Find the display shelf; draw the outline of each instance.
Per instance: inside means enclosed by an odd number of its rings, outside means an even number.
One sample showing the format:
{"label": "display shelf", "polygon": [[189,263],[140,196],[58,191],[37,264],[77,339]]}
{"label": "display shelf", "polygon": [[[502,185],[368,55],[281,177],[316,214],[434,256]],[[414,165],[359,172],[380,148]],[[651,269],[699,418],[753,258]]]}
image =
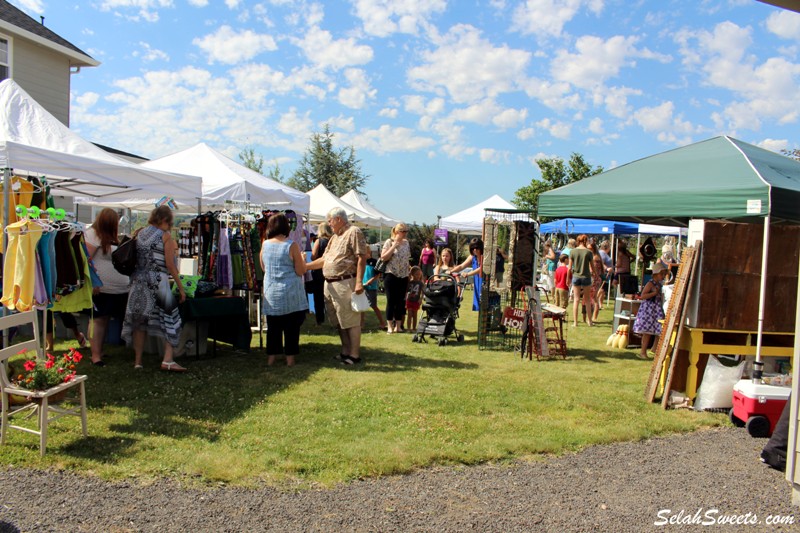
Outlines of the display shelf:
{"label": "display shelf", "polygon": [[[628,340],[628,348],[637,348],[641,346],[641,336],[633,332],[633,326],[641,301],[622,297],[615,298],[615,304],[613,318],[612,332],[616,332],[619,325],[629,325]],[[627,314],[622,312],[627,310]]]}

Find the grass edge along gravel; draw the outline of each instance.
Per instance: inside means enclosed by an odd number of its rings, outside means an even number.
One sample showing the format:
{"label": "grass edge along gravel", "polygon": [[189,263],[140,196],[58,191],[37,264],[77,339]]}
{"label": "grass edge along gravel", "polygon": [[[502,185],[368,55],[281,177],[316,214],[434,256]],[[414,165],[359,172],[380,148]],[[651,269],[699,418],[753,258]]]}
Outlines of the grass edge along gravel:
{"label": "grass edge along gravel", "polygon": [[[369,314],[361,346],[366,365],[354,369],[341,367],[332,357],[338,352],[338,337],[329,326],[316,326],[312,316],[305,323],[297,366],[268,366],[256,335],[250,354],[233,353],[220,346],[218,356],[185,361],[191,372],[180,376],[158,371],[158,355],[145,356],[145,372],[133,372],[131,352],[125,348],[110,348],[107,367],[92,367],[85,358],[78,371],[88,374],[89,438],[81,438],[78,419],[61,419],[50,426],[47,455],[40,459],[35,436],[9,431],[5,445],[0,447],[0,465],[42,469],[57,468],[113,480],[168,477],[190,485],[231,484],[245,486],[267,485],[292,489],[333,485],[356,479],[401,474],[437,465],[466,465],[526,460],[578,451],[591,445],[633,440],[727,424],[727,416],[681,410],[664,412],[658,404],[645,404],[642,396],[651,362],[636,360],[635,351],[606,348],[612,312],[604,310],[597,326],[566,326],[571,355],[565,360],[527,361],[512,352],[478,350],[476,339],[477,314],[466,305],[457,324],[467,336],[463,344],[412,343],[410,334],[388,335],[378,330],[374,315]],[[55,350],[71,344],[61,341]]]}

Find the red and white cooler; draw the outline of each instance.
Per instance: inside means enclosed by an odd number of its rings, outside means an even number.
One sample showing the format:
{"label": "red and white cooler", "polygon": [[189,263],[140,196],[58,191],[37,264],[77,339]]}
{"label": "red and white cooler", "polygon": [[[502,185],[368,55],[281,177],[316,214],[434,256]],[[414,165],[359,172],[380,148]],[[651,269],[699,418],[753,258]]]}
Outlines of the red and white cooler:
{"label": "red and white cooler", "polygon": [[787,387],[755,383],[750,379],[738,381],[733,388],[733,407],[730,412],[731,423],[739,427],[746,427],[750,435],[754,437],[769,437],[773,431],[789,398],[791,387]]}

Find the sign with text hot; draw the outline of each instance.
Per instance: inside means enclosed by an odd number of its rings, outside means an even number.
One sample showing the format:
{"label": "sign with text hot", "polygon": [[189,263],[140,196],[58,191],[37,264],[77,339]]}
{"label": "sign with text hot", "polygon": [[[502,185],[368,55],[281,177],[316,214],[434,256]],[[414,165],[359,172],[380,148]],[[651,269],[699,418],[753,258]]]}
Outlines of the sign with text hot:
{"label": "sign with text hot", "polygon": [[439,246],[446,246],[448,242],[448,230],[441,228],[434,228],[434,245]]}

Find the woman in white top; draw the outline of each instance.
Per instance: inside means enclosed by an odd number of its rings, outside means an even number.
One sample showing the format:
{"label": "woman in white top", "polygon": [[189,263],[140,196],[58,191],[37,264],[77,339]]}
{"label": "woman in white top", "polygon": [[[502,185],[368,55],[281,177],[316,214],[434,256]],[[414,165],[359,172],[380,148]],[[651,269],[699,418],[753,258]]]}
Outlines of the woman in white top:
{"label": "woman in white top", "polygon": [[400,332],[405,316],[405,299],[408,283],[410,268],[410,247],[407,238],[408,228],[404,223],[399,223],[391,230],[391,237],[384,243],[380,257],[386,264],[384,275],[384,288],[387,300],[386,316],[389,334]]}
{"label": "woman in white top", "polygon": [[99,366],[104,366],[103,357],[103,346],[109,320],[112,316],[121,322],[123,322],[127,305],[128,295],[129,278],[119,273],[112,264],[111,254],[117,248],[118,236],[119,216],[115,210],[105,207],[97,216],[93,224],[85,233],[85,241],[94,267],[103,285],[93,289],[93,332],[91,338],[92,364]]}

